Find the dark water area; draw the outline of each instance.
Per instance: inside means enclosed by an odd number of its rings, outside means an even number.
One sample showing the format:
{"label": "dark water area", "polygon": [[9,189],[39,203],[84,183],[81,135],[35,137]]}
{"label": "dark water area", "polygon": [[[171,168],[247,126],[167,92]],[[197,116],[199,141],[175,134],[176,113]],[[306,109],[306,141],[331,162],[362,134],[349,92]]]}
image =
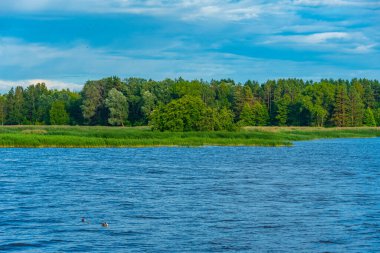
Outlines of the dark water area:
{"label": "dark water area", "polygon": [[[155,148],[89,149],[0,149],[0,251],[11,252],[380,252],[380,138],[366,139],[340,139],[297,142],[294,147],[274,148],[250,147]],[[99,225],[105,221],[109,223],[108,229]],[[81,217],[85,217],[87,222],[81,222]]]}

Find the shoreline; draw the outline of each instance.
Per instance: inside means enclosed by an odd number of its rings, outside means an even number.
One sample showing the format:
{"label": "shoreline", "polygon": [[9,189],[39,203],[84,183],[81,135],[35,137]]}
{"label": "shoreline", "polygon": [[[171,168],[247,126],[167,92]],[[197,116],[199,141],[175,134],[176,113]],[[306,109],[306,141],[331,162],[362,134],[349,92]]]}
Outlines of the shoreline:
{"label": "shoreline", "polygon": [[361,138],[380,137],[380,127],[332,128],[308,127],[246,127],[233,132],[161,132],[151,131],[149,127],[133,127],[67,126],[4,126],[0,128],[0,148],[135,148],[186,147],[221,146],[230,146],[281,147],[292,146],[294,142],[320,139],[343,138]]}

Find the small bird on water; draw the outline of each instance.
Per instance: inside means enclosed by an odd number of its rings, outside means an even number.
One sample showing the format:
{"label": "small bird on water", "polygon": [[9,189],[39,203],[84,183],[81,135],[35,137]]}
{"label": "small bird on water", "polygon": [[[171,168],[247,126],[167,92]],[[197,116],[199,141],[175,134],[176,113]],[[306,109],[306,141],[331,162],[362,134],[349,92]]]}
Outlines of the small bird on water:
{"label": "small bird on water", "polygon": [[83,223],[87,221],[86,220],[83,216],[81,219],[81,223],[82,221]]}
{"label": "small bird on water", "polygon": [[109,227],[109,224],[106,222],[104,222],[100,224],[102,225],[100,226],[105,227]]}

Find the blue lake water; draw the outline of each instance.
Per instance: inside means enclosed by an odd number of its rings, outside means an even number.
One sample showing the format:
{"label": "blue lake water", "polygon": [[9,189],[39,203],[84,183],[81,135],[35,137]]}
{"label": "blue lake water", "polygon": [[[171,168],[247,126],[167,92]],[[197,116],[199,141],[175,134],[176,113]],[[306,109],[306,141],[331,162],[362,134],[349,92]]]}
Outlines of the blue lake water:
{"label": "blue lake water", "polygon": [[[340,139],[297,142],[294,147],[275,148],[241,147],[85,149],[0,149],[0,251],[19,252],[377,252],[380,248],[380,138],[366,139]],[[99,224],[105,220],[110,226],[106,229]],[[86,222],[81,222],[81,217],[86,217]]]}

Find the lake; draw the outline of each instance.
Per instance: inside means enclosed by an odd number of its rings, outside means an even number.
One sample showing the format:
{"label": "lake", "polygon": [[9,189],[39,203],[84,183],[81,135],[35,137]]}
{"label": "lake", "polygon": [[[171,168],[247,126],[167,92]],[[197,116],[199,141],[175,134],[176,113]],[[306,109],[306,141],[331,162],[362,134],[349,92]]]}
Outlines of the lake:
{"label": "lake", "polygon": [[[380,138],[365,139],[338,139],[298,142],[292,147],[275,148],[251,147],[152,148],[84,149],[0,149],[0,251],[35,252],[374,252],[380,249]],[[102,227],[101,222],[108,222],[109,228]]]}

